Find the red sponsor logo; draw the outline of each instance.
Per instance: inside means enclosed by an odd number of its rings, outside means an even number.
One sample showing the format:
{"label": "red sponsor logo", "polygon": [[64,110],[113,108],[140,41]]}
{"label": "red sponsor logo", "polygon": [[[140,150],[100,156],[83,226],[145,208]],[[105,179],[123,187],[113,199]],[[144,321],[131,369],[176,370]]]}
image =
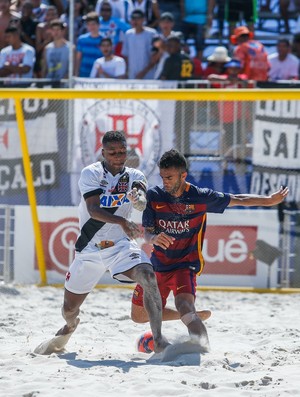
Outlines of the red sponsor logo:
{"label": "red sponsor logo", "polygon": [[[40,224],[46,265],[46,270],[54,270],[65,275],[74,257],[74,248],[79,232],[78,218],[63,218],[56,222],[41,222]],[[37,268],[37,261],[35,258],[35,268]]]}
{"label": "red sponsor logo", "polygon": [[252,276],[256,274],[256,260],[250,257],[250,252],[254,250],[257,237],[257,226],[221,226],[208,226],[206,232],[202,251],[205,262],[205,267],[203,273],[210,274],[250,275]]}

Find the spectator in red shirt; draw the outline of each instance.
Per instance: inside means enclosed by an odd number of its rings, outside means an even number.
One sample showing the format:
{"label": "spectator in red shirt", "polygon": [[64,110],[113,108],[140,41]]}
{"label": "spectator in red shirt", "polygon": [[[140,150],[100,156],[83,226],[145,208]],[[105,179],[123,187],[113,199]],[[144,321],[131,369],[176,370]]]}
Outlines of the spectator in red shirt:
{"label": "spectator in red shirt", "polygon": [[252,80],[259,81],[268,81],[268,72],[270,67],[268,59],[268,55],[263,44],[256,40],[253,40],[254,34],[249,30],[247,26],[240,26],[235,29],[233,34],[230,39],[232,44],[236,45],[234,52],[234,58],[240,59],[242,66],[242,73],[247,74],[248,78]]}
{"label": "spectator in red shirt", "polygon": [[204,70],[203,72],[203,76],[207,79],[209,75],[214,74],[220,75],[225,73],[224,65],[232,59],[228,56],[228,51],[226,47],[222,46],[218,46],[211,55],[207,57],[207,66]]}

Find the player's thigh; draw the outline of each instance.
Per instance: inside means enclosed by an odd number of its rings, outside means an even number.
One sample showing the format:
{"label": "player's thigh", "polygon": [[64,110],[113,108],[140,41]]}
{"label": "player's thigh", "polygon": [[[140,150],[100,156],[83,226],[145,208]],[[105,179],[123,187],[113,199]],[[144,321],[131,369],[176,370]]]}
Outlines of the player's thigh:
{"label": "player's thigh", "polygon": [[153,269],[150,260],[146,254],[138,245],[135,240],[122,239],[113,247],[106,249],[101,252],[102,259],[113,278],[123,282],[139,282],[143,271],[153,274]]}
{"label": "player's thigh", "polygon": [[66,275],[65,284],[65,289],[71,293],[78,295],[82,295],[87,294],[93,289],[104,273],[105,273],[106,269],[102,261],[98,251],[90,253],[76,253],[75,257]]}
{"label": "player's thigh", "polygon": [[186,293],[190,294],[195,297],[196,295],[196,274],[194,271],[187,268],[182,268],[184,269],[177,269],[177,270],[173,272],[173,274],[170,286],[173,292],[175,298],[178,294]]}

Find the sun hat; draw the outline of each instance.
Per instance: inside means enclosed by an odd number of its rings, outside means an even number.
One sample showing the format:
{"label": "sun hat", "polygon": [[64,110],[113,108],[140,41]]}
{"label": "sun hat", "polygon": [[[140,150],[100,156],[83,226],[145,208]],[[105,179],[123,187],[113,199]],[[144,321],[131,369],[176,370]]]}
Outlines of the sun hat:
{"label": "sun hat", "polygon": [[236,28],[235,27],[234,33],[230,38],[231,43],[235,45],[237,44],[237,39],[242,35],[249,35],[249,39],[253,39],[254,35],[253,32],[249,31],[248,27],[246,26],[240,26]]}
{"label": "sun hat", "polygon": [[219,46],[215,48],[213,54],[208,57],[207,60],[213,62],[228,62],[232,59],[228,56],[228,50],[223,46]]}

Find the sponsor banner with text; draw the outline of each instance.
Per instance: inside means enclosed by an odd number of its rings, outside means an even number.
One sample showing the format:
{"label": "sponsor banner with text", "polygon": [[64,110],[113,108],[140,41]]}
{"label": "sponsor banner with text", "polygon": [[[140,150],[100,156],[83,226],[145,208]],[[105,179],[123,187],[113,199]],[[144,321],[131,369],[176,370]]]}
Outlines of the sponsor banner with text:
{"label": "sponsor banner with text", "polygon": [[289,202],[300,202],[300,139],[299,112],[300,110],[299,101],[261,101],[257,103],[256,114],[256,119],[254,123],[253,152],[253,163],[254,169],[251,181],[251,194],[268,194],[273,191],[277,190],[280,186],[289,186],[290,193],[286,200]]}

